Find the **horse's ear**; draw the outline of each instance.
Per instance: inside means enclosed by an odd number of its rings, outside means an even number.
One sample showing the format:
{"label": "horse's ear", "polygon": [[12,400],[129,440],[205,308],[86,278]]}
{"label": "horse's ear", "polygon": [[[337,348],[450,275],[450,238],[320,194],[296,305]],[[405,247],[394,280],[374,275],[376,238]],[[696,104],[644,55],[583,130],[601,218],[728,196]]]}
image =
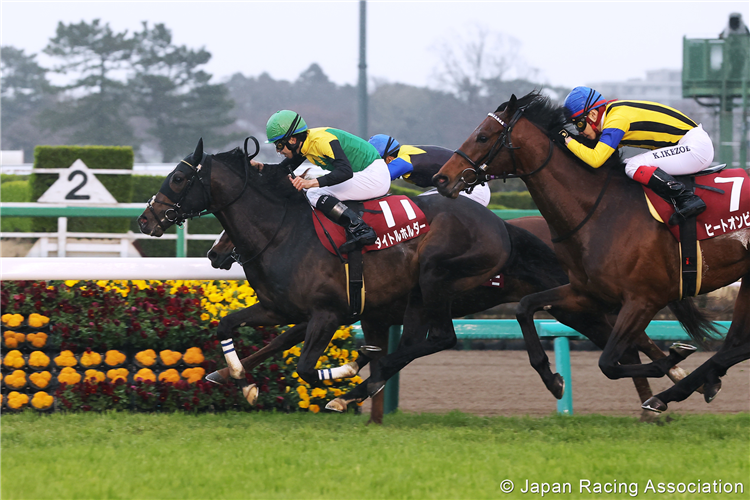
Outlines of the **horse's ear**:
{"label": "horse's ear", "polygon": [[203,143],[202,138],[200,138],[193,154],[194,165],[196,165],[200,164],[203,158]]}
{"label": "horse's ear", "polygon": [[513,94],[512,94],[510,99],[507,104],[506,109],[509,113],[514,112],[516,108],[517,102],[517,97]]}

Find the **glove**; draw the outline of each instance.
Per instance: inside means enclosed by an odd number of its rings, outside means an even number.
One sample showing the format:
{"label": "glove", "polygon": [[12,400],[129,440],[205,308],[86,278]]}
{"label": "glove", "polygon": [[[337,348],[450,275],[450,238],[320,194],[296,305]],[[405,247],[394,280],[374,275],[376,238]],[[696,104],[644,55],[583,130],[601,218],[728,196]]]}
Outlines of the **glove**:
{"label": "glove", "polygon": [[570,135],[566,129],[563,128],[556,133],[552,134],[552,138],[554,142],[555,142],[562,147],[566,148],[565,139],[570,136]]}

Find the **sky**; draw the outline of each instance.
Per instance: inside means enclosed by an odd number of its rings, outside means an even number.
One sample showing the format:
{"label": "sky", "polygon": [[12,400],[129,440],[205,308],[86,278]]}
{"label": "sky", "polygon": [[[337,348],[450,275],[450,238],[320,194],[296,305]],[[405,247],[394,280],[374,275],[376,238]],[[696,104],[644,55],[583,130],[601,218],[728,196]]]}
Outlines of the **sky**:
{"label": "sky", "polygon": [[[484,32],[517,40],[518,56],[534,81],[550,85],[573,87],[577,85],[645,78],[647,71],[682,68],[682,38],[717,38],[732,12],[740,12],[746,24],[750,16],[750,1],[621,2],[602,0],[594,2],[546,1],[400,1],[371,0],[367,1],[367,66],[369,82],[383,81],[435,87],[435,75],[441,63],[441,48],[447,44],[458,49]],[[328,1],[151,1],[0,1],[1,44],[25,50],[26,54],[38,54],[38,63],[48,66],[42,50],[55,33],[57,22],[70,23],[100,19],[116,31],[139,30],[142,22],[163,23],[172,31],[174,44],[207,49],[213,56],[205,68],[219,83],[237,72],[250,77],[266,72],[275,79],[294,80],[312,63],[318,63],[329,78],[339,85],[358,83],[360,3],[356,0]]]}

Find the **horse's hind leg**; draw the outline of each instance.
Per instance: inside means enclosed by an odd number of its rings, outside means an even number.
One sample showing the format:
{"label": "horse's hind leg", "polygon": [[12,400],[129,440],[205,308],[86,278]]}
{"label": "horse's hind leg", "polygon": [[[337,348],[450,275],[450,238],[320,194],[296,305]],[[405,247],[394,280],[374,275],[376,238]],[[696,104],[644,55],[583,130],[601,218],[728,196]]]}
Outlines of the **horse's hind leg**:
{"label": "horse's hind leg", "polygon": [[750,358],[750,274],[743,278],[735,305],[732,322],[723,345],[714,355],[686,377],[675,385],[650,399],[642,405],[644,409],[659,412],[666,410],[668,402],[684,400],[697,390],[700,386],[704,384],[704,397],[708,403],[718,394],[721,386],[721,378],[731,366]]}

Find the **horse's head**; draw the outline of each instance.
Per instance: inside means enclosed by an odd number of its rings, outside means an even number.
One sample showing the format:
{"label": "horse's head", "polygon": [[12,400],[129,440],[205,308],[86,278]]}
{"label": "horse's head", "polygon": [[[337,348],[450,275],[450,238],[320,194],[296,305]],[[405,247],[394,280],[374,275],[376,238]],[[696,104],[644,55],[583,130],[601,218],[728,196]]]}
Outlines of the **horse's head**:
{"label": "horse's head", "polygon": [[235,246],[225,231],[224,230],[208,252],[207,256],[211,262],[212,266],[217,269],[222,269],[229,270],[235,261]]}
{"label": "horse's head", "polygon": [[[461,191],[478,183],[510,173],[511,163],[510,155],[500,155],[503,151],[508,152],[513,148],[510,135],[513,127],[524,109],[519,107],[517,97],[513,94],[511,99],[486,117],[448,161],[443,166],[433,178],[433,183],[444,196],[456,198]],[[500,161],[502,156],[508,156],[508,161]]]}
{"label": "horse's head", "polygon": [[197,215],[202,211],[208,209],[211,202],[210,189],[210,158],[203,153],[203,143],[201,139],[193,153],[185,157],[165,179],[158,193],[152,197],[149,201],[146,209],[138,219],[140,229],[144,234],[159,237],[170,227],[175,224],[180,225],[186,220]]}

